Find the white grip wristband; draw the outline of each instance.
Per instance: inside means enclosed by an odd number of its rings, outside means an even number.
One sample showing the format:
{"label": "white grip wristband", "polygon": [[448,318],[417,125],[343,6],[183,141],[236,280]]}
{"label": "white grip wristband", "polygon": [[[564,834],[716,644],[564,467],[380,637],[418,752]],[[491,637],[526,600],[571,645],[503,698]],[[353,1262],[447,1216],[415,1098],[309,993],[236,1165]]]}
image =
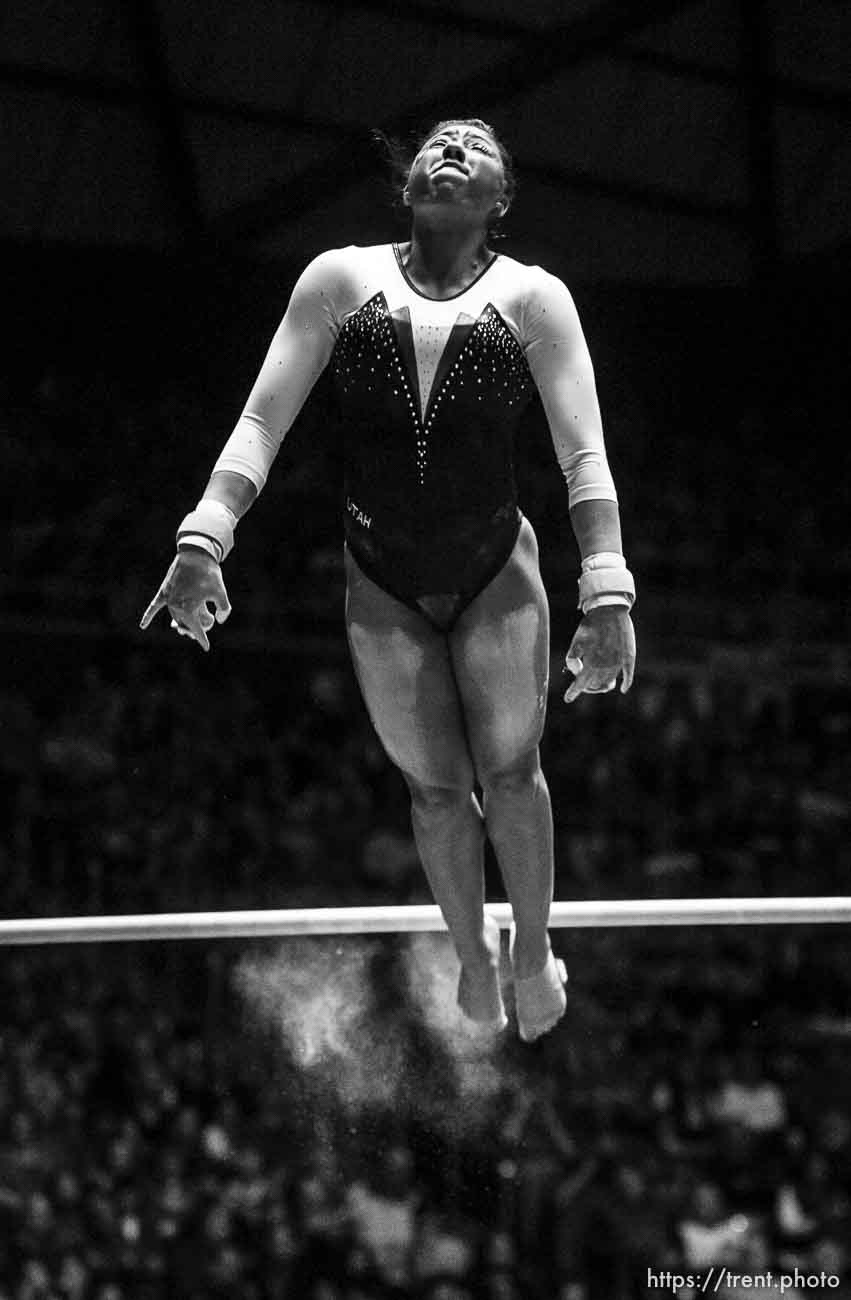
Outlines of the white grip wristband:
{"label": "white grip wristband", "polygon": [[237,516],[223,503],[214,500],[202,499],[193,511],[188,514],[181,523],[177,531],[177,544],[199,546],[210,554],[221,564],[234,546],[234,532],[237,522]]}
{"label": "white grip wristband", "polygon": [[636,594],[633,576],[626,566],[623,555],[616,553],[598,553],[585,558],[582,563],[582,572],[578,584],[579,591],[578,606],[584,614],[600,606],[617,605],[631,610]]}

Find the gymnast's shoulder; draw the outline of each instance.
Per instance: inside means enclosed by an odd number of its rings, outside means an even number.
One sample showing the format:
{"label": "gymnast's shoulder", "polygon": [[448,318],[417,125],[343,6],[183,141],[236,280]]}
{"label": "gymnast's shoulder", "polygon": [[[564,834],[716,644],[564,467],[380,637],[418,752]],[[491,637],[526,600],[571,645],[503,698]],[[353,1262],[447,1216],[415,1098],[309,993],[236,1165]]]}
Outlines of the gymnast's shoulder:
{"label": "gymnast's shoulder", "polygon": [[544,300],[557,299],[571,296],[567,287],[563,280],[539,264],[524,262],[500,250],[495,264],[500,270],[501,275],[515,287],[517,292],[528,298],[536,298]]}
{"label": "gymnast's shoulder", "polygon": [[363,300],[364,294],[375,291],[375,285],[387,268],[389,259],[393,257],[393,246],[389,244],[364,246],[354,245],[328,249],[318,254],[307,264],[296,283],[294,294],[315,294],[331,300],[342,315],[354,303]]}
{"label": "gymnast's shoulder", "polygon": [[498,266],[502,263],[500,273],[506,303],[517,326],[522,343],[527,347],[546,340],[574,337],[578,326],[578,316],[573,297],[565,282],[556,275],[537,264],[527,264],[500,252]]}

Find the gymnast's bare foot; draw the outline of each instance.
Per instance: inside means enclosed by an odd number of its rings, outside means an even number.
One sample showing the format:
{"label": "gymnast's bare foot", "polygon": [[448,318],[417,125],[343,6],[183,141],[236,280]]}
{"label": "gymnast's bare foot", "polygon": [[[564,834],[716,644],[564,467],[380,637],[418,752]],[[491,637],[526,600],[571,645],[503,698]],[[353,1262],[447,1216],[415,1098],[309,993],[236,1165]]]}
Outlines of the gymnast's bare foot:
{"label": "gymnast's bare foot", "polygon": [[516,933],[512,926],[510,951],[515,973],[515,997],[519,1035],[524,1042],[532,1042],[551,1030],[565,1014],[567,1002],[564,988],[567,978],[564,963],[548,949],[545,960],[537,972],[517,977],[517,968],[514,962]]}

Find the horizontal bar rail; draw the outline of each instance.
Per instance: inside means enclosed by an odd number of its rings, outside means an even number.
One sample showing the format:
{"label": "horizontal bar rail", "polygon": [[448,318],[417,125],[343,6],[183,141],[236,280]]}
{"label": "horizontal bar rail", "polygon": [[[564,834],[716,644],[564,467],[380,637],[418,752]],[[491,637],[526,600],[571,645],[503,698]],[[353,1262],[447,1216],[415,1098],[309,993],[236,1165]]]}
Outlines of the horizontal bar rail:
{"label": "horizontal bar rail", "polygon": [[[407,905],[403,906],[370,906],[33,918],[0,920],[0,946],[137,941],[315,936],[445,931],[443,916],[435,905]],[[591,901],[555,901],[549,923],[554,928],[650,927],[836,923],[851,922],[851,896],[804,896],[771,898],[691,898]],[[492,903],[485,910],[505,929],[513,919],[509,903]]]}

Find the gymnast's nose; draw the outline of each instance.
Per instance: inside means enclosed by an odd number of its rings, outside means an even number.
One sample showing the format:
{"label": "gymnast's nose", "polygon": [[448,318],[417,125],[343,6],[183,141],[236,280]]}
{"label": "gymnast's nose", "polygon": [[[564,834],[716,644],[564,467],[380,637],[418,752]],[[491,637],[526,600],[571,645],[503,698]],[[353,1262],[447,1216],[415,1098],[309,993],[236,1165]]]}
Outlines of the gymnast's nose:
{"label": "gymnast's nose", "polygon": [[466,156],[462,145],[458,143],[448,143],[444,146],[443,155],[446,160],[456,162],[462,165],[464,164]]}

